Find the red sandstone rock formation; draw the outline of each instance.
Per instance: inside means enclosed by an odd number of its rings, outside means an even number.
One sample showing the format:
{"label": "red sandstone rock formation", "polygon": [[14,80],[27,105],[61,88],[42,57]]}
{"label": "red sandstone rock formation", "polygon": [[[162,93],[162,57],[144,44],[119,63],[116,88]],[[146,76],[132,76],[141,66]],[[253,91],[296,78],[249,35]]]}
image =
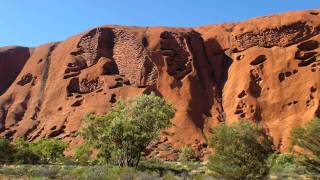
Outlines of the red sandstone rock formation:
{"label": "red sandstone rock formation", "polygon": [[75,134],[81,126],[83,115],[88,112],[99,114],[105,113],[119,98],[129,98],[139,94],[154,91],[174,105],[177,111],[173,120],[174,126],[164,132],[160,141],[150,145],[161,158],[174,159],[178,148],[185,144],[190,145],[197,151],[197,156],[202,157],[206,152],[206,139],[210,132],[210,128],[222,122],[231,123],[242,118],[261,123],[268,133],[274,138],[274,142],[279,150],[284,151],[290,147],[289,136],[290,130],[308,121],[315,116],[320,116],[320,46],[320,10],[312,10],[260,17],[243,22],[190,28],[138,27],[109,26],[99,27],[72,37],[62,42],[46,44],[33,49],[14,47],[0,48],[0,129],[1,135],[11,139],[25,137],[30,140],[46,137],[55,137],[77,144],[79,140]]}
{"label": "red sandstone rock formation", "polygon": [[16,47],[12,46],[10,47],[4,47],[0,48],[0,70],[1,74],[0,79],[0,95],[1,95],[6,91],[16,78],[17,77],[24,66],[25,62],[27,61],[31,54],[33,50],[25,47]]}

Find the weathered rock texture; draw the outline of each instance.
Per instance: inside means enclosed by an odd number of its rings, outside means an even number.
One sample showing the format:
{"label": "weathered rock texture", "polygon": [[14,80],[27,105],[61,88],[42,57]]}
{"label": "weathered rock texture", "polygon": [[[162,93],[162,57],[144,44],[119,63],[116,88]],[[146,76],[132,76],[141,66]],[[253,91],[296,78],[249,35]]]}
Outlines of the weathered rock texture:
{"label": "weathered rock texture", "polygon": [[164,131],[161,139],[151,145],[158,157],[174,159],[178,148],[186,144],[192,146],[196,151],[196,156],[203,157],[207,151],[206,140],[212,127],[220,123],[231,123],[242,118],[261,123],[266,130],[274,139],[274,143],[279,150],[284,151],[290,147],[289,134],[291,129],[301,125],[316,116],[320,116],[320,13],[318,9],[256,18],[244,22],[205,26],[194,28],[138,27],[109,26],[99,27],[72,37],[62,42],[43,45],[33,49],[18,47],[6,47],[0,49],[0,134],[10,139],[25,137],[31,140],[47,137],[55,137],[77,144],[80,139],[75,136],[82,123],[82,117],[86,112],[105,113],[119,98],[129,98],[139,94],[154,91],[174,105],[177,111],[173,121],[174,125],[171,129]]}

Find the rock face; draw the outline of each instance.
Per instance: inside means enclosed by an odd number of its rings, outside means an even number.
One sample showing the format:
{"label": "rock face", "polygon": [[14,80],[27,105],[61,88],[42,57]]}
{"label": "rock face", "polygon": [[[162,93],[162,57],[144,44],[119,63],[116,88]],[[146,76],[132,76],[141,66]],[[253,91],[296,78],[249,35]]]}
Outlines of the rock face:
{"label": "rock face", "polygon": [[12,140],[22,136],[32,140],[47,137],[55,137],[77,144],[80,139],[75,135],[82,123],[82,116],[89,111],[98,114],[106,113],[120,98],[128,98],[153,91],[174,105],[177,111],[173,120],[174,126],[170,129],[164,131],[160,140],[149,146],[161,158],[174,159],[178,148],[186,144],[192,146],[198,157],[203,157],[207,152],[207,140],[211,128],[221,123],[231,123],[240,119],[247,119],[260,123],[273,138],[275,146],[281,151],[286,151],[290,146],[289,135],[292,128],[299,126],[316,116],[320,116],[320,10],[311,10],[256,18],[244,22],[205,26],[194,28],[140,27],[107,26],[99,27],[72,37],[62,42],[46,44],[33,49],[18,47],[10,47],[0,48],[0,134]]}
{"label": "rock face", "polygon": [[0,95],[1,95],[6,91],[16,78],[17,77],[24,66],[24,65],[30,56],[31,56],[32,50],[31,48],[9,46],[11,47],[4,47],[0,48],[0,70],[1,74],[0,79]]}

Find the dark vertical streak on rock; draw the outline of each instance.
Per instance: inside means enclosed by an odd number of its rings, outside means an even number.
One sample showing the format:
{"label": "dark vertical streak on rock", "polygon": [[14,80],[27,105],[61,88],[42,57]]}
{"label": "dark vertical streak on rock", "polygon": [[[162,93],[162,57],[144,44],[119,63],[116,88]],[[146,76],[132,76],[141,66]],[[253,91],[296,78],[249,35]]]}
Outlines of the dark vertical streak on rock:
{"label": "dark vertical streak on rock", "polygon": [[41,109],[41,99],[44,92],[45,86],[46,88],[46,84],[49,74],[48,76],[51,60],[51,55],[55,48],[56,48],[57,44],[53,44],[49,49],[45,62],[41,76],[40,83],[39,92],[38,90],[37,97],[37,101],[34,113],[31,119],[36,120],[37,118],[37,116]]}

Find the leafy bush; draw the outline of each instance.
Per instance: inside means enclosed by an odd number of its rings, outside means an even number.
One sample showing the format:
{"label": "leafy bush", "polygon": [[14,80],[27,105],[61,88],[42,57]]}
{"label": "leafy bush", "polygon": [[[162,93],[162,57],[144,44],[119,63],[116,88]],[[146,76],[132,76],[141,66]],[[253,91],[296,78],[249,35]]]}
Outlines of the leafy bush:
{"label": "leafy bush", "polygon": [[178,179],[173,172],[169,171],[170,172],[166,172],[163,177],[162,179],[165,180],[178,180]]}
{"label": "leafy bush", "polygon": [[87,142],[99,150],[98,158],[102,159],[105,162],[109,162],[117,164],[119,166],[137,166],[140,160],[141,154],[150,142],[159,136],[161,129],[170,127],[171,123],[170,121],[174,115],[174,111],[171,105],[167,104],[162,98],[158,97],[153,93],[150,95],[142,95],[128,101],[119,101],[116,106],[111,109],[107,114],[100,116],[95,116],[92,114],[88,114],[85,119],[86,121],[86,125],[82,130],[82,135]]}
{"label": "leafy bush", "polygon": [[27,175],[29,176],[36,177],[44,177],[52,179],[56,179],[57,178],[59,174],[60,168],[59,166],[45,165],[41,166],[31,166],[29,170],[28,171]]}
{"label": "leafy bush", "polygon": [[87,167],[84,173],[83,173],[77,178],[81,179],[85,179],[89,180],[93,179],[98,180],[102,180],[106,179],[107,175],[108,175],[108,171],[107,167],[103,166],[90,166],[92,167]]}
{"label": "leafy bush", "polygon": [[265,134],[262,127],[253,124],[245,120],[241,120],[240,122],[231,124],[230,126],[223,124],[213,128],[212,132],[212,136],[210,140],[210,144],[214,149],[215,152],[210,156],[209,161],[208,168],[211,169],[218,178],[227,179],[258,179],[262,178],[268,174],[268,168],[266,162],[269,155],[273,152],[271,139],[267,136]]}
{"label": "leafy bush", "polygon": [[17,165],[13,166],[0,166],[0,174],[5,176],[9,176],[13,178],[21,179],[36,179],[34,178],[43,179],[89,179],[87,180],[95,179],[100,180],[129,179],[192,179],[211,179],[204,174],[195,174],[189,175],[186,171],[182,172],[178,172],[169,169],[161,172],[156,169],[152,170],[138,169],[130,167],[123,167],[108,165],[83,166],[57,165]]}
{"label": "leafy bush", "polygon": [[189,171],[190,171],[188,168],[183,165],[179,164],[181,163],[171,162],[166,162],[156,159],[146,159],[142,160],[138,167],[136,169],[140,170],[141,171],[145,171],[156,172],[161,176],[167,172],[171,172],[175,174],[184,174]]}
{"label": "leafy bush", "polygon": [[307,151],[307,153],[301,152],[297,152],[302,156],[299,161],[302,165],[306,166],[309,171],[312,172],[316,173],[320,173],[320,118],[315,118],[309,122],[303,127],[296,128],[291,131],[291,136],[292,144],[300,147]]}
{"label": "leafy bush", "polygon": [[186,163],[192,160],[193,154],[192,156],[193,151],[191,147],[189,146],[183,146],[180,150],[178,161],[184,163]]}
{"label": "leafy bush", "polygon": [[270,169],[270,174],[278,175],[283,174],[305,174],[307,173],[305,167],[298,164],[295,156],[291,154],[282,153],[284,154],[273,153],[275,154],[270,155],[267,162],[268,166]]}
{"label": "leafy bush", "polygon": [[17,139],[16,141],[12,142],[6,139],[0,138],[0,162],[7,164],[11,163],[18,164],[35,164],[42,163],[55,162],[59,158],[64,157],[63,154],[64,151],[67,146],[67,144],[57,140],[53,139],[43,139],[36,142],[28,142],[22,139]]}
{"label": "leafy bush", "polygon": [[30,143],[22,139],[17,139],[13,144],[15,149],[14,158],[14,162],[17,164],[35,164],[40,162],[40,156],[33,151],[30,147]]}
{"label": "leafy bush", "polygon": [[63,151],[64,152],[68,145],[67,143],[54,139],[41,139],[41,140],[33,142],[30,145],[31,150],[40,156],[42,162],[47,163],[52,162],[56,162],[59,158],[64,157]]}
{"label": "leafy bush", "polygon": [[15,149],[13,145],[12,145],[10,141],[4,138],[0,138],[0,163],[3,164],[7,164],[12,162],[13,160],[13,155],[15,151]]}
{"label": "leafy bush", "polygon": [[23,164],[32,164],[43,163],[56,162],[56,159],[64,157],[63,153],[67,146],[67,143],[64,143],[58,140],[52,139],[44,139],[34,142],[28,142],[22,139],[19,139],[13,142],[2,138],[0,138],[0,162],[8,164],[8,163]]}
{"label": "leafy bush", "polygon": [[91,162],[92,149],[89,145],[85,143],[86,144],[82,144],[75,148],[75,153],[73,157],[76,161],[78,163],[82,165],[90,164],[91,163],[90,160]]}
{"label": "leafy bush", "polygon": [[27,173],[28,175],[28,171],[30,167],[31,166],[15,166],[17,167],[11,166],[2,166],[0,170],[0,174],[4,175],[13,176],[20,176],[18,177],[25,176]]}
{"label": "leafy bush", "polygon": [[78,166],[73,169],[70,173],[71,177],[78,179],[89,179],[87,180],[95,179],[99,180],[99,179],[103,180],[105,179],[109,180],[118,179],[125,179],[121,177],[136,173],[134,172],[138,172],[136,170],[131,168],[125,167],[115,167],[107,165],[102,165],[104,166],[95,165],[97,166]]}

